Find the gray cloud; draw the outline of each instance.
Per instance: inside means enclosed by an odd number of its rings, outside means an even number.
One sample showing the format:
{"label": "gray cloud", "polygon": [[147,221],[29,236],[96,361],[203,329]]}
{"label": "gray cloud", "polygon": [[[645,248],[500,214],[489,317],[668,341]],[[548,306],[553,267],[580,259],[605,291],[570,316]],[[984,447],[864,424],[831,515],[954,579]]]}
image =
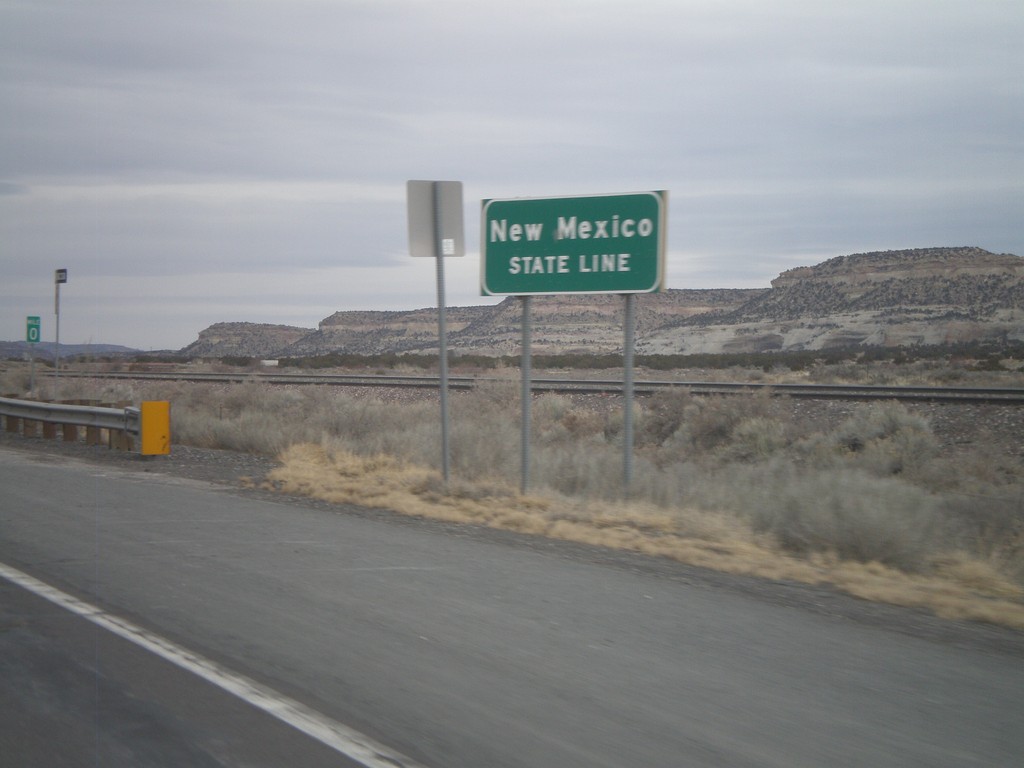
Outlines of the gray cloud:
{"label": "gray cloud", "polygon": [[[255,322],[295,315],[296,297],[277,300],[271,286],[294,275],[342,268],[359,289],[309,300],[310,313],[372,303],[379,308],[431,305],[429,278],[420,295],[406,285],[404,181],[410,177],[464,180],[468,241],[475,241],[479,198],[670,189],[670,286],[763,285],[782,269],[858,250],[950,244],[1024,253],[1024,80],[1024,15],[1012,2],[862,2],[857,4],[576,0],[524,0],[518,3],[394,0],[260,0],[256,2],[101,0],[33,0],[0,7],[0,232],[0,337],[19,338],[29,296],[45,297],[54,266],[73,264],[81,302],[101,301],[103,280],[162,280],[180,287],[143,302],[162,322],[111,325],[104,311],[93,312],[96,339],[144,346],[182,346],[192,340],[196,318],[244,308]],[[476,303],[473,282],[464,276],[452,300]],[[180,300],[189,281],[203,285],[201,302]]]}

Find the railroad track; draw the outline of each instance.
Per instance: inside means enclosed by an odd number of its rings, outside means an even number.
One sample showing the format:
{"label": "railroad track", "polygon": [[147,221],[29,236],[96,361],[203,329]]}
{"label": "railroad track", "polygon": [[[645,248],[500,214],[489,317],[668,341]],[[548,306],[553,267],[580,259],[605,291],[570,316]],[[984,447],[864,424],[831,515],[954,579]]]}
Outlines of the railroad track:
{"label": "railroad track", "polygon": [[[770,395],[821,399],[922,401],[926,402],[1024,405],[1024,388],[997,388],[820,384],[778,384],[646,380],[633,382],[636,395],[648,395],[663,390],[684,390],[696,395],[736,395],[767,391]],[[174,381],[220,383],[256,383],[282,385],[438,388],[439,376],[410,376],[367,374],[320,374],[247,372],[231,373],[189,372],[110,372],[64,371],[60,378],[95,378],[143,381]],[[587,379],[534,378],[530,385],[534,392],[621,394],[622,380]],[[514,380],[485,376],[449,376],[449,387],[454,390],[469,390],[482,383]]]}

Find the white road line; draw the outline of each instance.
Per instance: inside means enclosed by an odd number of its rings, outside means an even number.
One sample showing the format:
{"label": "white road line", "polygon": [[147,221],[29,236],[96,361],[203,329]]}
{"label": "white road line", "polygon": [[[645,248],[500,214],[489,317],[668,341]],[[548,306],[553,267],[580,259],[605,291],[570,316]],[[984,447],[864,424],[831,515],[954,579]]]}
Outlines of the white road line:
{"label": "white road line", "polygon": [[359,732],[244,676],[237,674],[202,656],[90,604],[65,593],[14,568],[0,562],[0,576],[112,632],[219,687],[368,768],[426,768],[420,764],[381,744]]}

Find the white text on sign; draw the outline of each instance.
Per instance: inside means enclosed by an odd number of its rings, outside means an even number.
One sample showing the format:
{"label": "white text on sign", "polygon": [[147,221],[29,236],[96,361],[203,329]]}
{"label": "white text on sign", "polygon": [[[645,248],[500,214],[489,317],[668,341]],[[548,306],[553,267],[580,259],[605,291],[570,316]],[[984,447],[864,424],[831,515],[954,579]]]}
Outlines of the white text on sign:
{"label": "white text on sign", "polygon": [[[595,239],[645,237],[652,236],[654,229],[653,221],[648,218],[637,220],[630,218],[621,219],[617,214],[609,220],[578,221],[576,216],[558,218],[555,236],[555,240],[572,239]],[[531,241],[540,241],[543,231],[543,223],[509,223],[507,219],[491,220],[489,242],[518,242],[524,239]]]}
{"label": "white text on sign", "polygon": [[[514,256],[509,259],[509,274],[569,274],[571,261],[568,254],[536,256]],[[631,254],[627,253],[611,254],[580,254],[577,263],[579,273],[602,272],[630,272],[629,262]]]}

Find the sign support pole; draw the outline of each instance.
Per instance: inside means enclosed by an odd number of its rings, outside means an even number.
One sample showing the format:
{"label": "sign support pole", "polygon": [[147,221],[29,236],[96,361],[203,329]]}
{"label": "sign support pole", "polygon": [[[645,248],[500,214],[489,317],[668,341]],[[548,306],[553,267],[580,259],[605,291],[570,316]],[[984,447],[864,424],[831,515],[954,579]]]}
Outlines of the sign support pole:
{"label": "sign support pole", "polygon": [[633,477],[633,458],[634,428],[633,421],[634,375],[633,371],[634,361],[635,321],[635,294],[625,294],[624,343],[623,353],[624,363],[624,382],[623,386],[624,402],[623,434],[624,456],[624,498],[629,499]]}
{"label": "sign support pole", "polygon": [[59,346],[60,340],[60,281],[59,276],[55,279],[55,315],[56,319],[55,326],[55,345],[54,349],[55,373],[53,399],[58,401],[59,397],[60,348]]}
{"label": "sign support pole", "polygon": [[440,400],[442,440],[442,468],[444,483],[447,490],[450,477],[450,456],[448,402],[448,368],[446,330],[446,306],[444,282],[444,260],[442,240],[441,184],[435,181],[432,185],[434,220],[434,242],[436,263],[438,307]]}
{"label": "sign support pole", "polygon": [[522,378],[521,393],[521,494],[526,495],[529,489],[530,473],[530,453],[531,411],[532,400],[531,393],[531,312],[532,296],[520,296],[522,303],[522,351],[521,374]]}
{"label": "sign support pole", "polygon": [[465,255],[464,241],[462,199],[462,183],[455,181],[408,180],[407,185],[407,207],[410,253],[413,257],[433,257],[436,263],[439,340],[439,376],[443,483],[446,490],[450,479],[450,458],[448,400],[448,357],[446,319],[446,302],[444,284],[444,258],[448,256],[458,257]]}

